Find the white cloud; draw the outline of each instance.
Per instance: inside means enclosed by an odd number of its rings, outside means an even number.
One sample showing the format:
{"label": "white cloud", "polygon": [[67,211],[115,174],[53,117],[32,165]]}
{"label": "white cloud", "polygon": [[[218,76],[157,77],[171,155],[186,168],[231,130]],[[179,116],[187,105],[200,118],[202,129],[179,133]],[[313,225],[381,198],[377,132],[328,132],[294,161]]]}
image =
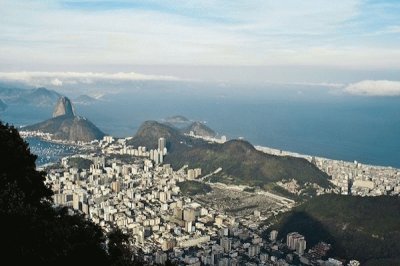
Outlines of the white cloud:
{"label": "white cloud", "polygon": [[57,78],[56,78],[52,80],[51,83],[52,85],[57,86],[62,86],[63,82]]}
{"label": "white cloud", "polygon": [[148,75],[132,72],[107,73],[99,72],[98,73],[94,72],[0,72],[0,80],[20,82],[33,86],[41,86],[52,85],[57,87],[69,84],[71,85],[82,84],[91,84],[101,82],[106,82],[110,83],[115,82],[150,81],[150,80],[169,81],[178,81],[183,80],[173,76],[153,75]]}
{"label": "white cloud", "polygon": [[371,96],[400,96],[400,81],[378,80],[365,80],[356,83],[350,84],[344,89],[345,92],[356,95]]}

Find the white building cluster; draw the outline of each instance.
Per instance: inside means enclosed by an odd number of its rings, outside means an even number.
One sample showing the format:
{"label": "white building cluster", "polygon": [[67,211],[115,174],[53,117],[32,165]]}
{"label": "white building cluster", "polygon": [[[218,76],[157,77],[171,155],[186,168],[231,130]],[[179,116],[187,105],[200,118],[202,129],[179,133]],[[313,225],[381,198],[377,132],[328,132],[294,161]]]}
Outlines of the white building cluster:
{"label": "white building cluster", "polygon": [[148,158],[153,161],[157,165],[163,163],[164,157],[167,153],[166,141],[165,138],[160,138],[158,141],[158,148],[148,150],[145,146],[140,146],[136,148],[127,144],[127,141],[132,138],[128,138],[116,140],[110,136],[105,136],[99,143],[101,149],[104,154],[115,155],[128,155],[137,157],[141,157]]}
{"label": "white building cluster", "polygon": [[316,166],[329,175],[332,176],[332,183],[338,188],[338,192],[345,195],[377,196],[382,195],[400,195],[400,169],[386,167],[366,165],[356,162],[350,162],[331,160],[319,158],[315,158],[315,162]]}

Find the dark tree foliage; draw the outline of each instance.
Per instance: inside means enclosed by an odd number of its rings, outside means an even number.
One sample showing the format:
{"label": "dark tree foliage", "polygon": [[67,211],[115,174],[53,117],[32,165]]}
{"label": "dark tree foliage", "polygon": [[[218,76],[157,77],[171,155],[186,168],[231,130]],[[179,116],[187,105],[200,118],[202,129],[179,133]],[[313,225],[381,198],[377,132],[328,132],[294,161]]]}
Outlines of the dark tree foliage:
{"label": "dark tree foliage", "polygon": [[[107,250],[107,239],[100,227],[94,224],[81,215],[68,213],[72,210],[65,208],[53,208],[51,199],[52,191],[44,184],[45,173],[36,171],[35,164],[36,156],[32,155],[26,142],[20,137],[18,132],[14,127],[2,124],[0,120],[0,217],[1,225],[0,229],[1,241],[0,255],[3,261],[6,261],[12,265],[126,265],[134,265],[126,236],[120,232],[111,235],[109,250]],[[126,264],[114,264],[119,261],[124,261]]]}
{"label": "dark tree foliage", "polygon": [[[320,241],[324,241],[333,245],[330,255],[346,259],[356,259],[366,265],[400,265],[400,198],[391,196],[366,197],[325,194],[314,198],[298,206],[291,211],[277,216],[278,223],[274,226],[279,232],[279,238],[285,238],[287,233],[296,231],[304,235],[306,239],[308,247],[312,247]],[[398,264],[391,264],[395,262]]]}
{"label": "dark tree foliage", "polygon": [[108,248],[109,254],[113,263],[113,265],[130,265],[132,258],[132,253],[129,246],[129,239],[127,235],[123,233],[120,229],[113,229],[108,235]]}
{"label": "dark tree foliage", "polygon": [[0,190],[7,189],[15,183],[13,190],[18,190],[19,200],[26,202],[24,203],[36,204],[40,203],[41,199],[49,199],[52,194],[52,191],[44,185],[45,173],[36,171],[36,166],[35,164],[36,156],[31,154],[27,144],[19,135],[17,129],[11,126],[3,125],[0,121]]}

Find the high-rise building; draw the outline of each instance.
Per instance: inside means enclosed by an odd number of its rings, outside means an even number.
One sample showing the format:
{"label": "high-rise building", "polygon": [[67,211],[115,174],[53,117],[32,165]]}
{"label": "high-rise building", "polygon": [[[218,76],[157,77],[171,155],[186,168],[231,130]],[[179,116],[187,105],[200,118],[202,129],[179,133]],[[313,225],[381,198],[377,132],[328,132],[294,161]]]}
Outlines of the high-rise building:
{"label": "high-rise building", "polygon": [[117,193],[121,191],[121,183],[119,181],[115,181],[111,183],[111,185],[112,191]]}
{"label": "high-rise building", "polygon": [[303,255],[306,248],[306,239],[305,241],[304,237],[300,239],[297,244],[296,249],[296,250],[299,255]]}
{"label": "high-rise building", "polygon": [[154,150],[154,160],[155,164],[159,164],[159,154],[158,150]]}
{"label": "high-rise building", "polygon": [[275,242],[277,238],[278,234],[278,231],[276,230],[272,230],[270,233],[270,240],[271,242]]}
{"label": "high-rise building", "polygon": [[75,193],[73,195],[73,208],[76,210],[80,210],[80,202],[79,195]]}
{"label": "high-rise building", "polygon": [[185,231],[189,233],[192,232],[192,222],[190,221],[185,221]]}
{"label": "high-rise building", "polygon": [[161,251],[157,251],[155,257],[155,263],[159,265],[165,265],[166,262],[168,258],[166,253],[165,253]]}
{"label": "high-rise building", "polygon": [[306,248],[306,242],[305,237],[297,232],[292,232],[287,235],[287,239],[286,243],[289,248],[293,250],[296,250],[298,254],[302,255],[304,252]]}
{"label": "high-rise building", "polygon": [[224,238],[221,238],[220,243],[221,247],[223,248],[225,253],[227,253],[231,251],[232,240],[226,237],[222,237]]}
{"label": "high-rise building", "polygon": [[164,148],[166,148],[166,139],[162,137],[158,139],[158,150],[160,153],[164,153]]}
{"label": "high-rise building", "polygon": [[167,193],[165,192],[160,192],[159,197],[160,201],[162,202],[166,202],[167,200]]}

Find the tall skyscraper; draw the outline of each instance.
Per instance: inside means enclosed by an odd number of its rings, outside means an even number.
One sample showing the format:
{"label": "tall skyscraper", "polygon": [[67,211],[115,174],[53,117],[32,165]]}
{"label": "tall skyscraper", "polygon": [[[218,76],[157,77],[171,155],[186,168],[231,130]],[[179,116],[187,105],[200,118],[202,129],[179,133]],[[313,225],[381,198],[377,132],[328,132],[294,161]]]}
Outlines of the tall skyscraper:
{"label": "tall skyscraper", "polygon": [[296,250],[298,254],[302,255],[304,252],[306,248],[306,242],[305,237],[297,232],[292,232],[287,235],[287,241],[286,243],[289,248],[293,250]]}
{"label": "tall skyscraper", "polygon": [[166,139],[162,137],[160,139],[159,137],[158,144],[158,151],[162,153],[164,153],[164,148],[166,148]]}

